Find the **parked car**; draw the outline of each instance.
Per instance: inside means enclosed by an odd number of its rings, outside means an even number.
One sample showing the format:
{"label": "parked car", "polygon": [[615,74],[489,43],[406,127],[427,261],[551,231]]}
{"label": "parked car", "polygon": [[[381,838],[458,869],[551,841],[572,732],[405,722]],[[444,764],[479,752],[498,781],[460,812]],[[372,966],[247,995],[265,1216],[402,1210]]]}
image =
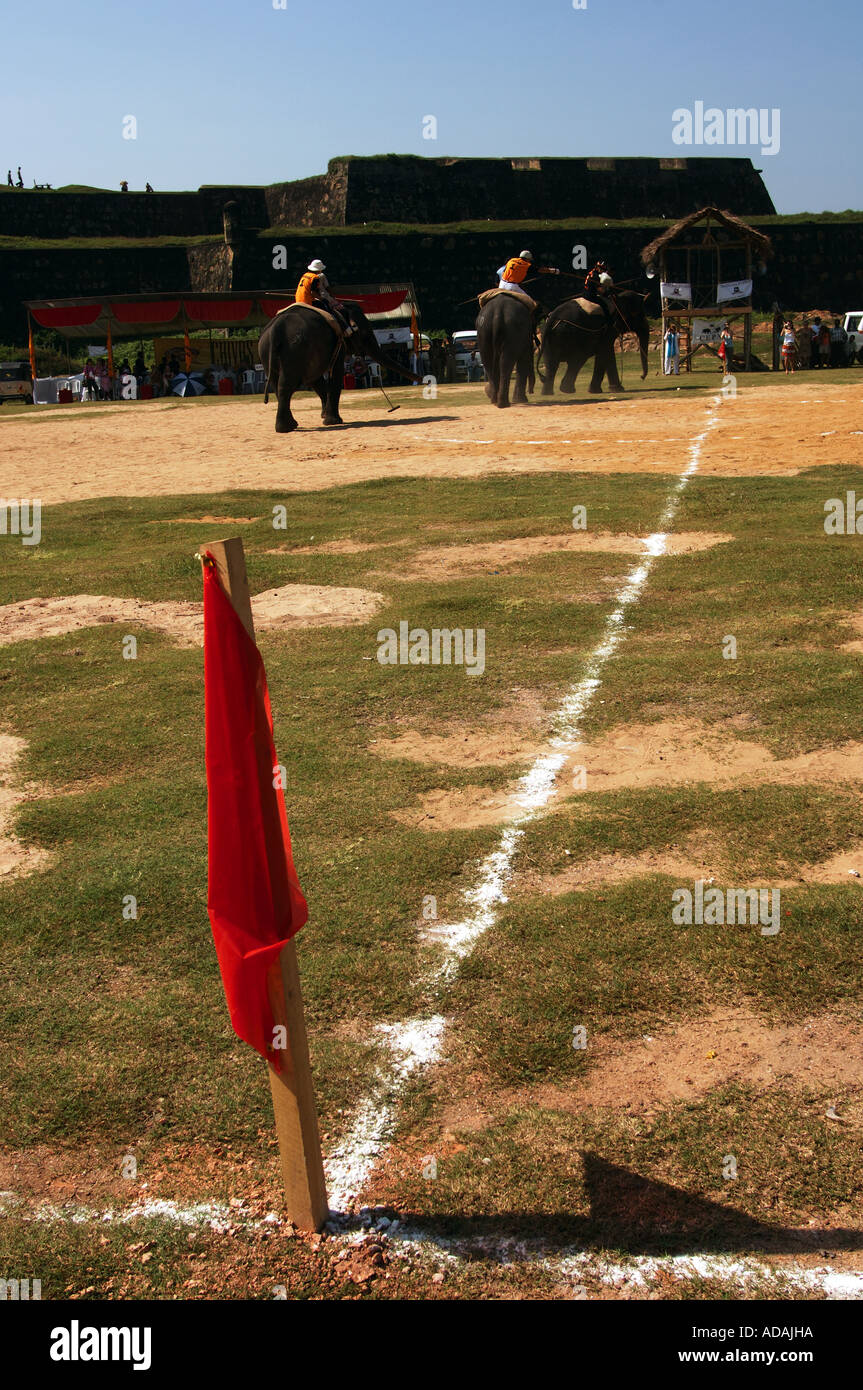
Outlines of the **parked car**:
{"label": "parked car", "polygon": [[850,311],[845,314],[843,325],[847,335],[848,357],[850,363],[856,360],[863,363],[863,311]]}
{"label": "parked car", "polygon": [[[454,367],[456,380],[467,381],[471,379],[471,365],[481,361],[479,355],[477,334],[475,329],[458,331],[453,334],[452,343],[454,358]],[[476,358],[472,359],[473,353],[477,354]]]}
{"label": "parked car", "polygon": [[30,365],[27,360],[0,362],[0,405],[3,401],[16,400],[29,404],[33,404],[33,384],[31,374]]}

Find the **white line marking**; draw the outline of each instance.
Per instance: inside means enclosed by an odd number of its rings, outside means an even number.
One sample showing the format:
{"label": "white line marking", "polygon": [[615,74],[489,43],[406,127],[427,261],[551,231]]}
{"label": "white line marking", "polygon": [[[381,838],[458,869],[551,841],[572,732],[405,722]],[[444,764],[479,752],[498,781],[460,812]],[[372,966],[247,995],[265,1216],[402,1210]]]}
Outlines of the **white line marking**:
{"label": "white line marking", "polygon": [[[554,794],[556,779],[570,751],[581,742],[579,724],[601,682],[602,671],[622,641],[626,611],[640,596],[655,559],[666,552],[669,531],[688,480],[697,469],[702,445],[717,421],[721,397],[715,397],[704,430],[690,442],[688,462],[673,487],[660,518],[660,530],[644,541],[646,556],[630,571],[607,619],[602,640],[588,661],[585,676],[568,692],[552,721],[551,752],[541,754],[519,782],[515,801],[522,809],[503,830],[497,846],[481,863],[476,884],[463,897],[471,912],[459,922],[437,925],[423,938],[439,948],[439,962],[417,982],[422,989],[441,988],[453,978],[461,961],[471,952],[477,940],[496,922],[497,910],[507,901],[505,889],[525,826],[545,809]],[[427,1019],[413,1018],[395,1026],[380,1026],[375,1030],[394,1054],[388,1069],[379,1069],[372,1092],[361,1103],[349,1132],[329,1156],[325,1165],[332,1211],[336,1217],[358,1196],[391,1132],[397,1099],[410,1075],[438,1058],[446,1021],[437,1014]]]}

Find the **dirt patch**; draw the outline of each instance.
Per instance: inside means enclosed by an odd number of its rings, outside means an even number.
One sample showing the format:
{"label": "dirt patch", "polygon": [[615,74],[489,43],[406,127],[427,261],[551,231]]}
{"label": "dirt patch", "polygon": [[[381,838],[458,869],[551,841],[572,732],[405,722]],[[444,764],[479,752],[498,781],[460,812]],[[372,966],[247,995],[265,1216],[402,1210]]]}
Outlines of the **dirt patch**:
{"label": "dirt patch", "polygon": [[[719,1086],[734,1083],[763,1089],[777,1083],[791,1083],[823,1092],[839,1086],[859,1086],[863,1069],[863,1026],[838,1017],[826,1016],[791,1025],[772,1026],[743,1007],[682,1024],[667,1034],[648,1035],[630,1042],[601,1035],[589,1040],[591,1068],[565,1085],[551,1084],[494,1093],[481,1104],[467,1098],[446,1107],[442,1117],[445,1130],[455,1131],[485,1127],[496,1110],[526,1103],[576,1113],[598,1107],[639,1114],[657,1107],[702,1096]],[[840,1105],[836,1121],[825,1116],[825,1127],[859,1122],[854,1115],[843,1115]]]}
{"label": "dirt patch", "polygon": [[[137,402],[124,406],[15,415],[0,421],[6,464],[21,496],[40,497],[44,504],[107,496],[149,496],[228,492],[237,486],[237,459],[242,457],[242,486],[282,493],[325,489],[374,478],[478,476],[489,473],[527,474],[550,471],[602,473],[648,472],[678,476],[686,465],[689,441],[703,429],[705,414],[720,382],[705,380],[706,392],[629,393],[625,398],[535,398],[528,408],[502,412],[489,405],[482,386],[440,387],[436,402],[424,402],[417,391],[395,389],[403,410],[391,417],[363,391],[342,396],[345,429],[321,428],[319,400],[310,394],[296,398],[294,410],[302,428],[290,436],[276,436],[272,425],[276,406],[227,398],[214,402]],[[703,476],[792,475],[805,468],[857,462],[861,413],[853,387],[813,379],[768,381],[723,403],[719,424],[702,446],[698,473]]]}
{"label": "dirt patch", "polygon": [[[202,646],[203,640],[203,611],[200,602],[151,602],[134,599],[92,595],[74,595],[60,598],[34,598],[0,608],[0,646],[16,642],[68,634],[73,631],[102,625],[143,626],[163,633],[182,647]],[[301,627],[346,625],[364,622],[376,612],[384,602],[384,596],[376,591],[352,588],[295,584],[262,592],[251,599],[256,629],[262,631]]]}
{"label": "dirt patch", "polygon": [[[407,579],[447,579],[510,567],[527,562],[545,554],[563,552],[645,554],[646,538],[629,534],[572,532],[451,546],[431,547],[422,550],[405,566],[399,566],[398,576]],[[684,554],[706,549],[733,540],[733,536],[717,533],[678,533],[669,536],[666,548],[667,554]]]}
{"label": "dirt patch", "polygon": [[581,743],[571,757],[572,767],[585,767],[587,791],[703,782],[786,783],[827,783],[863,780],[863,743],[857,741],[817,750],[786,759],[777,759],[760,744],[737,738],[729,738],[726,730],[706,727],[697,721],[662,721],[652,725],[621,726],[595,743]]}
{"label": "dirt patch", "polygon": [[[619,883],[634,877],[652,874],[665,874],[682,882],[702,879],[707,883],[723,883],[729,869],[718,847],[690,842],[680,847],[673,846],[661,851],[650,850],[634,855],[607,854],[582,862],[567,862],[561,872],[523,877],[515,886],[515,891],[522,893],[540,893],[553,896],[601,885]],[[747,887],[789,888],[801,884],[855,884],[863,888],[863,842],[814,865],[802,867],[790,878],[747,879]]]}
{"label": "dirt patch", "polygon": [[180,524],[198,525],[207,524],[240,524],[244,525],[253,523],[263,519],[259,517],[233,517],[207,515],[197,518],[188,518],[184,517],[148,522],[147,525]]}
{"label": "dirt patch", "polygon": [[860,638],[851,640],[841,644],[839,650],[852,653],[863,654],[863,614],[852,614],[847,617],[848,624],[856,631],[860,634]]}
{"label": "dirt patch", "polygon": [[506,822],[520,810],[513,799],[513,793],[507,790],[491,791],[487,788],[471,786],[454,789],[436,789],[422,796],[415,806],[390,812],[392,818],[409,827],[432,831],[446,831],[456,829],[469,829]]}
{"label": "dirt patch", "polygon": [[28,788],[20,784],[15,774],[15,766],[26,748],[26,740],[7,734],[0,734],[0,879],[32,873],[42,867],[49,858],[48,853],[40,848],[23,844],[11,832],[10,827],[15,808],[28,798]]}
{"label": "dirt patch", "polygon": [[269,554],[290,554],[294,555],[317,554],[353,554],[362,553],[379,549],[396,547],[403,544],[403,541],[375,542],[362,542],[346,538],[321,543],[317,545],[308,545],[300,547],[290,547],[286,546],[266,551]]}
{"label": "dirt patch", "polygon": [[517,729],[502,729],[498,731],[483,731],[442,735],[427,735],[412,730],[395,739],[379,741],[371,746],[371,751],[385,758],[401,758],[420,763],[466,768],[485,765],[496,766],[533,757],[539,752],[540,744],[525,742],[522,732]]}

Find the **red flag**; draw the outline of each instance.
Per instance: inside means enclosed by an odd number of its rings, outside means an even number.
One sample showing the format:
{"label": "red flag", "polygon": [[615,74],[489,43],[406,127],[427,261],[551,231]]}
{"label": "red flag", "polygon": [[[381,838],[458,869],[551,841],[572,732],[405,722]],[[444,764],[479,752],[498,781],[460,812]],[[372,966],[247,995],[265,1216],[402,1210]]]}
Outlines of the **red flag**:
{"label": "red flag", "polygon": [[304,925],[309,912],[296,874],[273,737],[272,716],[264,666],[255,642],[250,638],[220,582],[213,561],[205,556],[204,589],[206,757],[208,796],[208,910],[232,1025],[237,1034],[281,1070],[281,1052],[273,1048],[274,1013],[268,989],[268,974],[285,944]]}

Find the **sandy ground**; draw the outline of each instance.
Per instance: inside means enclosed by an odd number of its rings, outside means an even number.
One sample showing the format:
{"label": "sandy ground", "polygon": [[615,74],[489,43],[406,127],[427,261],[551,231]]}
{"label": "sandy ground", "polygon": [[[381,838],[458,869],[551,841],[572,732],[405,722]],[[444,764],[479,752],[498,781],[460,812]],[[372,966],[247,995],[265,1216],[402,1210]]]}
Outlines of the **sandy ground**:
{"label": "sandy ground", "polygon": [[[501,411],[489,405],[480,386],[441,388],[437,401],[408,400],[392,415],[374,393],[346,393],[343,399],[344,428],[321,428],[317,399],[301,397],[294,408],[302,429],[287,437],[274,434],[275,403],[226,400],[210,404],[154,401],[100,408],[83,406],[0,417],[0,494],[52,502],[101,497],[209,493],[241,488],[267,489],[279,494],[391,476],[468,476],[501,471],[530,474],[549,470],[680,473],[692,437],[704,427],[705,394],[687,391],[602,397],[534,397],[530,406]],[[725,404],[720,422],[703,449],[699,471],[702,475],[793,474],[805,468],[859,462],[863,440],[863,393],[857,385],[834,384],[809,378],[778,380],[746,389]],[[465,389],[476,395],[468,405],[447,402],[463,401]]]}

